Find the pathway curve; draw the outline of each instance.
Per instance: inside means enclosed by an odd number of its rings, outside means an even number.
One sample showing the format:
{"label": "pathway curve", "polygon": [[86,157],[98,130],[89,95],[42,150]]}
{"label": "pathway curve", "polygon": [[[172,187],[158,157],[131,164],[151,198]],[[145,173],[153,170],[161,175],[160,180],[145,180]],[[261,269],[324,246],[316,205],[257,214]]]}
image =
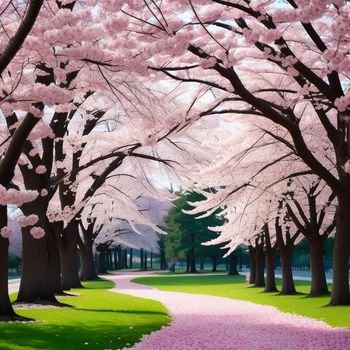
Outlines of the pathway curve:
{"label": "pathway curve", "polygon": [[350,329],[333,328],[323,322],[292,314],[284,313],[270,306],[259,305],[254,303],[213,296],[161,291],[144,285],[132,283],[131,279],[145,275],[145,273],[120,273],[113,276],[103,276],[115,282],[116,286],[113,291],[139,297],[160,301],[169,311],[173,319],[171,325],[144,336],[141,341],[133,346],[133,350],[228,350],[233,349],[248,350],[350,350]]}

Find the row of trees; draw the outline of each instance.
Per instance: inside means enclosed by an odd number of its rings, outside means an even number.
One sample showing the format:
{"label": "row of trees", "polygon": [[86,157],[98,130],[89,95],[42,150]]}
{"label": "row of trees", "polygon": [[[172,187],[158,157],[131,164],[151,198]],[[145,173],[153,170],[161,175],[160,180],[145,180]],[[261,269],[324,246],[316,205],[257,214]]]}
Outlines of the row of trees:
{"label": "row of trees", "polygon": [[[222,208],[227,220],[223,228],[213,229],[221,233],[218,243],[228,242],[231,250],[244,240],[254,248],[261,280],[262,250],[271,251],[277,241],[281,255],[285,252],[284,274],[288,280],[290,248],[303,234],[310,241],[312,255],[317,256],[326,237],[334,232],[332,305],[350,304],[348,265],[350,246],[350,206],[348,62],[348,5],[343,1],[312,2],[288,0],[280,7],[279,2],[206,0],[137,2],[133,1],[38,1],[13,1],[2,4],[2,57],[8,58],[1,68],[1,108],[2,112],[0,178],[0,315],[14,315],[8,296],[7,285],[8,237],[12,234],[8,224],[7,205],[15,205],[23,214],[17,221],[23,228],[23,268],[19,300],[54,299],[54,293],[80,284],[76,265],[78,246],[84,261],[91,261],[91,247],[103,226],[112,229],[127,221],[133,228],[138,221],[160,231],[145,216],[135,201],[143,193],[160,197],[149,178],[155,173],[173,167],[169,174],[172,180],[179,176],[185,188],[195,181],[201,188],[217,188],[216,194],[198,191],[208,199],[191,213],[212,213]],[[317,271],[313,262],[313,277]]]}
{"label": "row of trees", "polygon": [[[162,232],[144,212],[148,210],[141,201],[145,196],[163,198],[149,180],[149,173],[162,167],[151,162],[168,166],[173,162],[160,154],[170,154],[185,125],[180,118],[174,123],[167,111],[172,100],[148,89],[137,72],[126,69],[106,69],[99,66],[97,59],[110,52],[100,44],[100,37],[108,38],[116,23],[108,15],[113,4],[106,6],[104,14],[99,12],[94,1],[84,4],[74,1],[28,1],[12,1],[3,5],[1,14],[4,24],[1,29],[2,40],[13,50],[19,31],[23,40],[16,45],[16,50],[2,70],[1,116],[0,211],[0,316],[6,318],[17,317],[9,300],[7,283],[9,238],[13,233],[11,221],[15,220],[22,233],[22,277],[17,302],[33,302],[45,300],[56,302],[55,294],[74,287],[81,287],[80,280],[94,278],[93,257],[93,244],[108,244],[131,230],[140,233],[139,224],[156,231]],[[82,266],[80,277],[77,264],[78,250]],[[8,48],[4,45],[1,58],[5,57]],[[26,16],[30,17],[32,26],[28,28]],[[114,63],[119,59],[113,54]],[[121,60],[126,59],[121,51]]]}
{"label": "row of trees", "polygon": [[[277,214],[249,226],[254,238],[256,229],[261,230],[265,225],[279,237],[285,237],[279,246],[290,256],[290,246],[298,233],[309,237],[313,251],[334,227],[333,284],[330,305],[350,304],[348,265],[350,246],[350,221],[348,213],[350,209],[349,142],[349,104],[348,89],[349,29],[347,1],[304,1],[286,0],[281,5],[279,1],[252,1],[192,0],[187,2],[161,1],[138,6],[134,3],[118,4],[125,19],[125,28],[139,44],[128,51],[135,59],[134,64],[142,62],[155,72],[162,74],[175,83],[180,83],[180,89],[191,88],[192,100],[189,110],[193,118],[211,119],[211,129],[224,120],[226,124],[239,115],[241,120],[250,121],[270,137],[269,144],[281,143],[284,147],[277,147],[269,151],[270,158],[265,167],[272,174],[268,164],[299,165],[297,171],[292,170],[288,176],[297,184],[299,175],[310,175],[309,186],[301,185],[298,190],[306,190],[305,198],[310,198],[310,203],[299,212],[296,207],[293,215],[286,203],[286,197],[295,196],[295,190],[281,189],[276,190],[278,199],[272,204]],[[314,186],[325,189],[326,202],[336,203],[337,211],[334,224],[326,219],[329,229],[321,230],[324,215],[333,211],[325,210],[326,214],[316,207],[317,219],[313,210],[313,201],[318,191],[313,192]],[[225,185],[227,192],[220,192],[217,202],[228,205],[222,200],[243,186],[240,181],[228,183],[219,181],[215,184]],[[216,171],[226,175],[233,169],[223,163]],[[234,141],[230,148],[219,147],[228,159],[231,155],[226,151],[241,145]],[[255,199],[269,186],[262,186],[258,191],[253,183]],[[233,248],[236,244],[235,239],[227,233],[222,240],[230,241]],[[253,247],[262,245],[263,233],[258,237]],[[252,178],[244,172],[237,179],[245,178],[249,184]],[[214,186],[210,179],[202,184],[203,188]],[[302,228],[292,217],[300,215]],[[280,178],[278,168],[274,166],[276,181]],[[245,210],[245,217],[251,216],[254,223],[254,210],[249,214]],[[250,138],[253,129],[248,129],[245,135]],[[285,224],[291,216],[294,226]],[[303,217],[306,208],[311,208],[310,213]],[[288,211],[288,215],[281,212]]]}

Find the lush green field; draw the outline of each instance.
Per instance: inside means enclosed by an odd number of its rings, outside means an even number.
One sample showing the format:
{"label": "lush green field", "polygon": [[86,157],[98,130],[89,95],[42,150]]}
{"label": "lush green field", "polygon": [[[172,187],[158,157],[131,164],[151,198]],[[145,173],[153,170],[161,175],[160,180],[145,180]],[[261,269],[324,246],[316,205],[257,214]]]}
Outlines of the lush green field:
{"label": "lush green field", "polygon": [[71,296],[59,297],[60,301],[71,306],[67,308],[35,309],[17,311],[20,315],[36,319],[36,323],[0,323],[0,350],[29,350],[48,349],[52,350],[87,349],[118,349],[135,343],[142,335],[158,329],[170,321],[165,308],[158,302],[111,292],[106,290],[113,287],[113,283],[108,281],[95,281],[84,283],[86,289],[73,289],[72,293],[79,293],[79,296]]}
{"label": "lush green field", "polygon": [[[170,291],[212,295],[236,299],[249,301],[260,304],[271,305],[285,312],[295,313],[309,317],[320,319],[333,326],[339,326],[350,327],[350,306],[343,306],[331,307],[327,305],[329,301],[329,296],[317,297],[312,298],[307,296],[310,288],[310,282],[306,281],[296,281],[297,290],[300,294],[289,296],[278,295],[278,293],[263,293],[263,288],[254,288],[245,282],[245,276],[229,276],[225,275],[197,276],[181,276],[172,274],[170,275],[163,275],[138,278],[134,280],[135,282],[149,285],[162,290]],[[278,286],[281,280],[277,280]]]}

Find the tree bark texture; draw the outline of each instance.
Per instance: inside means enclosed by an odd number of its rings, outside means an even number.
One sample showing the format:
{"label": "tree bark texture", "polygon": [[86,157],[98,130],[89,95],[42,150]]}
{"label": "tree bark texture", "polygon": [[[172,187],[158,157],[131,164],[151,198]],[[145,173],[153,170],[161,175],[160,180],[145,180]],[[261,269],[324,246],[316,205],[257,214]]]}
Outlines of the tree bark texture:
{"label": "tree bark texture", "polygon": [[256,262],[255,249],[253,246],[249,245],[248,247],[249,255],[250,274],[249,275],[249,284],[253,284],[255,283],[256,271]]}
{"label": "tree bark texture", "polygon": [[233,252],[229,255],[228,260],[229,258],[229,268],[228,275],[239,275],[237,268],[237,264],[235,252]]}
{"label": "tree bark texture", "polygon": [[336,231],[333,252],[333,282],[330,305],[350,305],[349,280],[349,260],[350,238],[350,201],[348,197],[348,193],[344,193],[344,196],[338,196],[339,205],[337,209],[336,220]]}

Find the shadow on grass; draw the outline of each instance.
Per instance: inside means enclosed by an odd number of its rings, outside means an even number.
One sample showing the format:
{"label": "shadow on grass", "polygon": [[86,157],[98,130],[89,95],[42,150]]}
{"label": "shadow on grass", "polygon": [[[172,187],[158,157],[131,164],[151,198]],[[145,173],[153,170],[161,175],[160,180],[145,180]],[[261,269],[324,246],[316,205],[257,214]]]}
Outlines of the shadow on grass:
{"label": "shadow on grass", "polygon": [[116,349],[123,348],[138,341],[143,334],[149,333],[160,328],[159,323],[154,322],[150,319],[148,323],[141,325],[131,327],[131,324],[118,325],[117,322],[111,322],[107,320],[95,326],[88,326],[83,319],[74,326],[57,326],[34,324],[16,324],[0,325],[1,338],[0,339],[0,350],[48,350],[62,350],[91,349],[95,350],[100,349]]}
{"label": "shadow on grass", "polygon": [[162,315],[167,316],[167,314],[166,312],[162,312],[145,310],[136,310],[116,309],[91,309],[81,308],[77,308],[78,311],[98,312],[101,313],[105,312],[106,313],[116,313],[129,314],[133,314],[138,315],[136,314],[143,315]]}

